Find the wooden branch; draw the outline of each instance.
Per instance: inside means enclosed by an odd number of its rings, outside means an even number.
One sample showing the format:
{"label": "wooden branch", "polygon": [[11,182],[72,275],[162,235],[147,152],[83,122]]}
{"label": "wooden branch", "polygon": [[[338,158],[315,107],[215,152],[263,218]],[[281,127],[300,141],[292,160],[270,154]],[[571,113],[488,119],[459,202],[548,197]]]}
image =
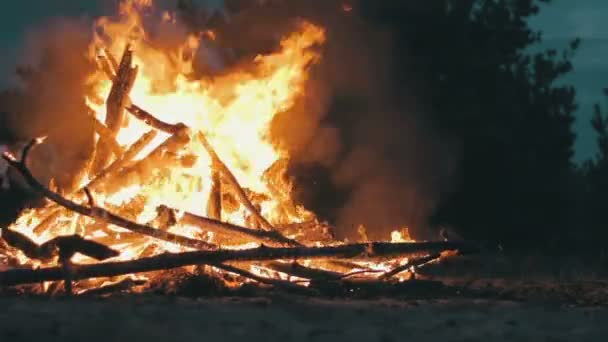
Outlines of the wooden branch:
{"label": "wooden branch", "polygon": [[[157,135],[157,131],[152,130],[146,133],[131,145],[119,158],[115,160],[107,167],[96,175],[93,179],[80,189],[73,192],[73,194],[77,194],[76,199],[81,200],[85,194],[84,189],[96,190],[98,186],[105,182],[134,159]],[[65,214],[65,208],[60,207],[57,203],[51,203],[44,208],[46,214],[43,220],[38,226],[34,228],[34,232],[39,234],[47,230],[61,215]]]}
{"label": "wooden branch", "polygon": [[222,220],[222,197],[221,174],[217,168],[218,167],[213,163],[211,174],[211,187],[207,204],[207,213],[208,217],[215,220],[220,221]]}
{"label": "wooden branch", "polygon": [[97,260],[103,260],[120,255],[117,251],[111,249],[97,242],[85,239],[77,235],[61,236],[52,239],[40,245],[39,245],[21,233],[5,228],[2,232],[2,238],[11,246],[20,250],[30,258],[45,261],[49,261],[61,255],[67,259],[71,258],[76,252],[88,256]]}
{"label": "wooden branch", "polygon": [[158,119],[150,113],[140,107],[132,103],[125,109],[135,117],[150,126],[161,131],[172,134],[176,134],[183,128],[184,124],[182,123],[174,124],[170,124]]}
{"label": "wooden branch", "polygon": [[[233,187],[238,197],[249,212],[261,225],[265,229],[271,231],[276,231],[272,225],[262,216],[252,203],[234,175],[218,156],[215,150],[207,140],[203,133],[199,132],[197,137],[209,154],[213,162],[213,167],[220,171],[225,180]],[[135,105],[132,104],[126,108],[132,114],[152,127],[168,133],[175,134],[184,128],[184,124],[169,124],[158,119],[154,115]]]}
{"label": "wooden branch", "polygon": [[[146,133],[131,145],[123,155],[99,173],[97,174],[95,178],[85,186],[89,188],[95,190],[97,186],[109,177],[124,167],[136,157],[142,150],[148,146],[153,139],[159,134],[153,130]],[[84,187],[80,190],[83,191]]]}
{"label": "wooden branch", "polygon": [[[250,200],[234,175],[218,156],[215,150],[207,140],[203,133],[199,132],[197,137],[209,154],[215,167],[220,171],[224,178],[234,189],[237,195],[243,204],[250,213],[262,226],[265,230],[274,230],[274,228],[259,212],[251,202]],[[173,134],[183,128],[183,124],[169,124],[158,119],[154,115],[135,105],[132,104],[126,108],[132,114],[152,127],[165,132]]]}
{"label": "wooden branch", "polygon": [[379,278],[385,280],[390,278],[402,272],[415,268],[432,261],[441,258],[441,252],[437,253],[410,260],[406,263],[391,270],[381,275]]}
{"label": "wooden branch", "polygon": [[241,236],[249,240],[268,243],[272,245],[289,246],[302,246],[301,244],[278,233],[271,231],[256,230],[231,224],[217,220],[200,216],[186,211],[181,218],[180,223],[192,225],[211,232],[233,236]]}
{"label": "wooden branch", "polygon": [[197,135],[198,140],[201,142],[209,154],[214,164],[220,171],[223,177],[233,188],[236,194],[250,214],[256,219],[265,230],[272,231],[276,231],[274,227],[263,217],[252,203],[234,175],[218,156],[215,150],[201,131]]}
{"label": "wooden branch", "polygon": [[268,278],[260,276],[246,270],[227,264],[223,264],[219,263],[212,266],[222,270],[242,276],[256,281],[260,283],[271,285],[280,288],[310,292],[313,291],[307,288],[285,280]]}
{"label": "wooden branch", "polygon": [[206,242],[163,231],[125,219],[99,207],[89,207],[81,205],[69,200],[50,190],[36,180],[27,167],[26,164],[28,153],[32,146],[42,141],[35,139],[24,149],[20,162],[11,154],[7,152],[3,156],[6,161],[13,167],[20,172],[28,184],[34,189],[52,201],[70,210],[80,214],[94,218],[98,220],[124,228],[131,231],[187,247],[197,249],[216,249],[216,246]]}
{"label": "wooden branch", "polygon": [[[135,260],[110,262],[88,265],[73,264],[71,278],[77,280],[90,278],[107,277],[137,273],[171,269],[192,265],[212,265],[234,261],[266,261],[283,259],[368,258],[399,257],[424,254],[436,253],[437,251],[469,248],[473,245],[462,242],[414,242],[412,243],[383,243],[353,244],[337,246],[319,247],[308,247],[272,248],[263,246],[257,248],[238,250],[193,251],[174,254],[167,253]],[[63,272],[60,266],[36,269],[16,269],[0,272],[0,285],[5,286],[61,280],[63,279]]]}
{"label": "wooden branch", "polygon": [[345,276],[342,273],[325,270],[314,268],[304,266],[296,262],[289,263],[275,262],[265,264],[265,266],[277,271],[293,276],[306,279],[315,280],[328,280],[333,281],[341,279]]}
{"label": "wooden branch", "polygon": [[120,292],[128,290],[134,287],[145,285],[147,282],[144,280],[136,280],[128,278],[117,283],[103,286],[99,288],[92,288],[83,292],[78,294],[80,296],[101,296]]}
{"label": "wooden branch", "polygon": [[176,151],[185,145],[190,141],[190,131],[186,126],[182,126],[181,130],[168,138],[145,157],[129,166],[121,169],[110,178],[100,182],[95,188],[95,190],[102,191],[106,193],[112,193],[125,186],[133,184],[146,184],[159,166],[163,166],[170,152]]}
{"label": "wooden branch", "polygon": [[92,118],[95,132],[99,135],[99,139],[103,139],[110,149],[113,154],[118,158],[122,155],[123,151],[122,147],[118,143],[115,138],[115,134],[107,127],[96,118],[94,117]]}
{"label": "wooden branch", "polygon": [[[138,68],[132,66],[133,53],[130,46],[127,44],[120,63],[113,79],[113,84],[107,99],[106,104],[107,110],[105,123],[110,132],[108,132],[114,140],[124,121],[124,109],[128,101],[129,95],[136,79]],[[110,152],[108,143],[101,135],[95,150],[95,155],[92,167],[92,174],[96,174],[106,166],[110,158]]]}

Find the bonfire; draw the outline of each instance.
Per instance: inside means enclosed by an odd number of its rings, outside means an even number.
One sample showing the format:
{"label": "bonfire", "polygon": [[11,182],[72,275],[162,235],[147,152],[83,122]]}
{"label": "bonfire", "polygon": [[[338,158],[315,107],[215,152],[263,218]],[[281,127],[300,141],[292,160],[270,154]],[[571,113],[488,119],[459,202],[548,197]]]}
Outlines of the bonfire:
{"label": "bonfire", "polygon": [[[144,290],[150,282],[171,276],[170,268],[192,273],[201,272],[221,278],[228,273],[237,279],[237,285],[249,282],[289,288],[310,288],[312,281],[338,281],[355,278],[371,281],[402,281],[410,277],[415,267],[472,247],[464,243],[452,241],[418,242],[411,239],[405,230],[395,232],[385,241],[366,241],[352,244],[335,238],[330,225],[317,219],[314,213],[294,202],[291,183],[286,174],[290,155],[269,139],[271,122],[276,115],[291,108],[305,89],[309,69],[322,59],[321,48],[326,38],[323,28],[305,21],[300,21],[295,31],[283,37],[278,51],[256,57],[253,69],[236,70],[208,79],[192,79],[194,53],[202,41],[215,38],[212,30],[189,36],[179,49],[168,53],[148,44],[140,11],[152,5],[152,1],[123,1],[119,19],[98,19],[88,55],[99,68],[89,77],[97,93],[87,98],[96,132],[96,146],[85,169],[80,172],[79,188],[71,193],[59,193],[52,184],[44,184],[35,178],[28,168],[28,153],[44,142],[44,137],[34,137],[19,155],[5,152],[3,158],[23,176],[28,185],[48,200],[45,206],[24,211],[14,224],[2,230],[3,246],[0,250],[9,268],[0,273],[0,286],[28,286],[28,290],[44,292],[60,283],[68,294],[78,294],[112,285],[128,283],[134,289]],[[162,20],[175,21],[173,14],[166,12]]]}

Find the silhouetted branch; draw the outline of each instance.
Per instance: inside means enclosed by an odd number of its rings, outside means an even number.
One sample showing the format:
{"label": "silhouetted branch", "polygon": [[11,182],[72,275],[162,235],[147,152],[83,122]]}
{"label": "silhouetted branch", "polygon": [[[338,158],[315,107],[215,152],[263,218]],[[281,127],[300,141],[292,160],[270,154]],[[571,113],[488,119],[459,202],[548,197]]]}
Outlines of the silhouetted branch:
{"label": "silhouetted branch", "polygon": [[[110,262],[88,265],[72,264],[72,280],[102,277],[110,277],[129,274],[171,269],[191,265],[216,265],[220,263],[235,261],[265,261],[283,259],[292,259],[358,258],[363,259],[393,257],[403,257],[413,255],[437,253],[439,251],[469,248],[473,245],[462,242],[415,242],[411,243],[381,243],[351,244],[338,246],[316,247],[282,247],[274,248],[262,246],[257,248],[238,250],[193,251],[173,254],[167,253],[135,260]],[[9,286],[47,281],[63,280],[63,271],[59,266],[39,269],[16,269],[0,272],[0,285]]]}

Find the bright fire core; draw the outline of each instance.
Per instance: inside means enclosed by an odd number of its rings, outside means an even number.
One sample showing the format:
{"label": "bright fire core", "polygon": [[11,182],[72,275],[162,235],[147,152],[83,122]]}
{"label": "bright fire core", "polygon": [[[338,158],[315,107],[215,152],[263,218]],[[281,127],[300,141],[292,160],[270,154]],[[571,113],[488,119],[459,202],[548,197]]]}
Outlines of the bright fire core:
{"label": "bright fire core", "polygon": [[[212,31],[187,37],[178,48],[170,51],[152,45],[144,28],[142,14],[152,6],[152,1],[123,1],[118,18],[100,18],[95,25],[95,34],[88,53],[90,60],[98,65],[101,54],[120,60],[127,46],[133,50],[133,65],[139,69],[128,101],[154,114],[158,119],[171,124],[182,123],[189,127],[190,140],[170,157],[122,179],[119,187],[105,186],[91,189],[98,205],[140,223],[154,222],[158,215],[157,208],[164,206],[175,209],[178,223],[167,228],[170,232],[219,245],[223,248],[243,248],[260,244],[221,238],[179,220],[185,212],[209,217],[208,203],[212,189],[213,160],[197,136],[202,133],[247,193],[262,215],[273,225],[283,225],[313,221],[316,215],[292,202],[290,182],[284,178],[289,155],[270,142],[270,126],[275,116],[290,109],[304,90],[309,68],[321,59],[317,47],[325,42],[324,29],[308,22],[301,22],[295,31],[283,37],[276,53],[256,56],[253,69],[237,70],[209,79],[191,79],[197,52],[206,39],[216,39]],[[92,219],[64,210],[52,218],[52,223],[40,228],[40,223],[49,218],[56,207],[50,204],[46,208],[27,210],[11,227],[40,244],[59,235],[77,234],[89,239],[99,241],[120,252],[114,260],[126,260],[168,252],[181,252],[188,248],[142,235],[137,235],[117,226],[100,224]],[[113,83],[100,67],[89,79],[95,87],[96,94],[85,99],[99,122],[106,123],[106,102]],[[227,189],[222,197],[221,221],[254,229],[249,212]],[[152,128],[145,123],[127,115],[115,139],[125,151]],[[152,142],[134,158],[133,163],[144,159],[154,149],[170,138],[170,134],[159,132]],[[40,265],[15,249],[14,255],[22,265]],[[163,24],[176,25],[173,13],[165,13],[162,17]],[[77,254],[72,261],[91,264],[92,259]],[[392,240],[409,242],[409,236],[395,232]],[[91,172],[83,176],[81,187],[97,176]],[[82,194],[74,194],[69,198],[84,203]],[[249,265],[251,272],[265,273],[260,267]],[[367,264],[367,268],[385,268],[389,266]],[[55,265],[57,260],[44,265]]]}

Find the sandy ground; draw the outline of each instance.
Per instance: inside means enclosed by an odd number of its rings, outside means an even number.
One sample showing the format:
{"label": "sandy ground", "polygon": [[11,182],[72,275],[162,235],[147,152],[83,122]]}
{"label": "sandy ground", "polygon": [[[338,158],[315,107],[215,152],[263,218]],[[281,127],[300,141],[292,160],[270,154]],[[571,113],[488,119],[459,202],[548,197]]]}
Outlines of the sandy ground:
{"label": "sandy ground", "polygon": [[370,301],[331,300],[277,297],[267,298],[249,298],[193,299],[147,296],[103,299],[87,298],[65,299],[23,298],[0,298],[0,341],[181,341],[359,341],[598,341],[605,341],[608,336],[608,308],[581,307],[553,304],[537,304],[464,299],[412,301],[378,300]]}

